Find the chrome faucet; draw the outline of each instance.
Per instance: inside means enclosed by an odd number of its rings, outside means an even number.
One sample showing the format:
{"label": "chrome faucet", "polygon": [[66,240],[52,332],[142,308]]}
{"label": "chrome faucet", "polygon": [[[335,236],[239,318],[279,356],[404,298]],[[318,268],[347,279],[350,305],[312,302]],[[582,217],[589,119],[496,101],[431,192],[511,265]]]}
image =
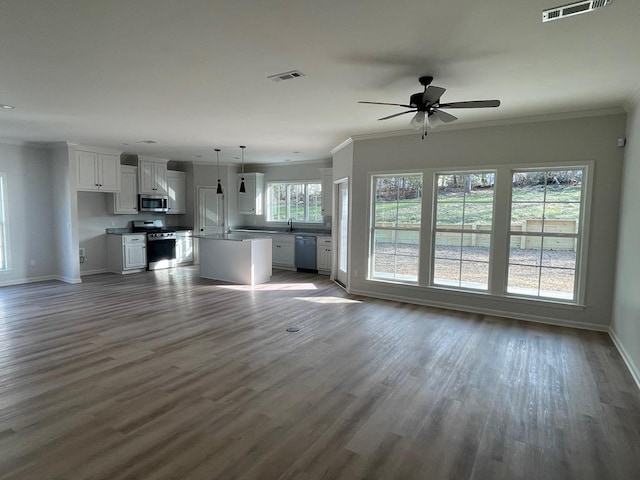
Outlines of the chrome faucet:
{"label": "chrome faucet", "polygon": [[289,230],[292,231],[294,230],[293,221],[291,217],[288,221],[288,225],[290,226]]}

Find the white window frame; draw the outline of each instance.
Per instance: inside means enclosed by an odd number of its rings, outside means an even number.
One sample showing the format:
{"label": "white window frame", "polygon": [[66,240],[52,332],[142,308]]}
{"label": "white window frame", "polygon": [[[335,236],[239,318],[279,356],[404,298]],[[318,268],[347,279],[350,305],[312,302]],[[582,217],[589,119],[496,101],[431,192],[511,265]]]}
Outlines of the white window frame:
{"label": "white window frame", "polygon": [[[368,224],[369,238],[366,281],[413,286],[429,290],[445,291],[461,295],[482,296],[520,304],[556,305],[563,308],[581,310],[585,307],[588,244],[590,231],[590,217],[593,186],[594,161],[588,161],[490,165],[443,169],[433,168],[404,171],[399,170],[368,172],[368,197],[370,204]],[[570,170],[583,169],[581,207],[581,216],[579,224],[579,246],[576,253],[575,284],[573,301],[555,297],[528,296],[507,292],[508,271],[512,188],[512,180],[514,172],[547,170],[546,171]],[[468,289],[432,283],[433,269],[433,254],[435,246],[435,198],[436,192],[435,183],[437,174],[457,174],[491,171],[495,172],[493,221],[489,271],[489,290]],[[422,175],[423,183],[418,282],[408,282],[373,276],[373,257],[375,184],[374,179],[380,176],[407,176],[410,175]]]}
{"label": "white window frame", "polygon": [[[517,232],[511,230],[511,214],[513,206],[513,181],[510,185],[509,194],[508,229],[506,255],[507,270],[505,270],[503,295],[510,297],[574,304],[584,304],[584,287],[586,280],[586,250],[588,235],[588,220],[590,212],[591,190],[592,184],[591,175],[592,165],[582,163],[580,164],[565,164],[543,165],[535,167],[513,167],[510,171],[510,180],[515,173],[560,171],[567,170],[582,170],[582,181],[580,203],[580,212],[578,220],[578,231],[574,233],[544,232],[544,222],[540,232]],[[574,274],[574,290],[572,299],[565,299],[554,296],[546,296],[529,294],[522,292],[508,292],[508,285],[509,247],[512,236],[539,237],[543,243],[545,238],[573,238],[576,242],[576,256]]]}
{"label": "white window frame", "polygon": [[[289,202],[290,194],[289,195],[290,187],[304,185],[305,205],[305,220],[293,220],[297,223],[307,223],[316,225],[324,223],[321,215],[319,220],[309,220],[309,185],[317,185],[320,189],[320,193],[322,196],[322,184],[321,180],[315,180],[311,181],[307,180],[301,181],[271,181],[266,183],[265,190],[265,199],[266,205],[265,220],[269,223],[286,223],[291,217],[291,207]],[[271,212],[271,205],[269,204],[270,192],[270,188],[274,185],[285,185],[287,189],[286,200],[286,215],[287,219],[283,220],[274,220],[270,218]]]}
{"label": "white window frame", "polygon": [[[491,291],[493,272],[493,253],[495,233],[495,228],[496,192],[494,188],[492,207],[492,215],[491,230],[482,230],[481,235],[489,235],[490,240],[488,268],[487,288],[480,288],[466,287],[462,285],[452,285],[440,283],[436,283],[434,278],[435,270],[436,239],[437,233],[452,233],[461,234],[461,241],[464,241],[464,235],[473,234],[474,230],[468,230],[464,229],[464,217],[463,224],[458,228],[442,228],[437,226],[437,214],[438,202],[437,200],[438,188],[437,182],[438,176],[449,175],[463,175],[483,173],[489,173],[494,175],[494,185],[497,178],[497,172],[495,168],[483,168],[485,169],[462,170],[441,170],[430,172],[432,178],[433,188],[432,200],[433,204],[431,219],[431,247],[429,257],[429,285],[439,288],[443,288],[475,292],[481,292],[486,293]],[[460,259],[460,269],[464,260]]]}
{"label": "white window frame", "polygon": [[[393,173],[377,173],[371,174],[369,183],[370,193],[369,247],[367,275],[367,279],[377,281],[410,285],[419,285],[422,273],[422,253],[423,225],[425,186],[425,174],[422,172],[395,172]],[[422,180],[421,205],[421,216],[420,223],[414,228],[406,228],[376,227],[375,222],[375,209],[376,179],[380,177],[409,177],[411,176],[420,176]],[[418,272],[416,280],[412,280],[395,277],[391,278],[384,276],[374,274],[375,256],[375,234],[377,230],[398,232],[403,231],[417,232],[419,241],[418,256],[417,260],[418,264]]]}

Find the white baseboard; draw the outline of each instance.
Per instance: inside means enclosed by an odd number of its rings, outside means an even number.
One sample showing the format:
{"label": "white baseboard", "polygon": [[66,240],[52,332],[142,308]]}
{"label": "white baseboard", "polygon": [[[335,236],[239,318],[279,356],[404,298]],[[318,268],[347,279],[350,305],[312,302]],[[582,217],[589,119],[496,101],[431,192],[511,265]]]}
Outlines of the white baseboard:
{"label": "white baseboard", "polygon": [[639,389],[640,389],[640,369],[635,366],[630,355],[628,353],[615,332],[612,328],[609,328],[608,332],[614,344],[619,352],[631,374]]}
{"label": "white baseboard", "polygon": [[75,284],[82,283],[81,279],[79,277],[77,278],[61,276],[54,276],[53,280],[54,279],[67,283],[71,284]]}
{"label": "white baseboard", "polygon": [[80,273],[81,276],[90,275],[92,275],[104,273],[108,273],[110,271],[109,270],[102,268],[104,269],[96,269],[92,270],[82,271]]}
{"label": "white baseboard", "polygon": [[48,275],[46,276],[33,277],[25,278],[13,279],[4,281],[0,281],[0,286],[7,286],[24,284],[40,282],[45,281],[55,280],[59,280],[58,276],[54,275]]}
{"label": "white baseboard", "polygon": [[609,332],[609,326],[598,325],[584,322],[577,322],[512,312],[475,307],[457,304],[450,304],[442,302],[420,300],[410,297],[399,296],[386,294],[374,293],[352,289],[348,292],[352,294],[403,302],[404,303],[416,304],[448,310],[460,311],[519,320],[537,323],[574,328],[596,331]]}

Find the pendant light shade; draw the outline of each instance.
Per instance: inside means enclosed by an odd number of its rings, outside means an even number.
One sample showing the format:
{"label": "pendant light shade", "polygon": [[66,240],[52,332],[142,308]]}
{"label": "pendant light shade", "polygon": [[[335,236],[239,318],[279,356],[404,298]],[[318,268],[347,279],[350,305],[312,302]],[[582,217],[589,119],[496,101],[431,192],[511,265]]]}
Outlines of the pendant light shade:
{"label": "pendant light shade", "polygon": [[222,195],[223,191],[220,176],[220,165],[219,154],[221,150],[219,149],[215,149],[217,158],[217,167],[218,173],[217,188],[216,192],[218,195]]}
{"label": "pendant light shade", "polygon": [[240,146],[241,150],[242,166],[242,174],[241,181],[239,189],[239,193],[246,193],[246,190],[244,180],[244,150],[247,146]]}

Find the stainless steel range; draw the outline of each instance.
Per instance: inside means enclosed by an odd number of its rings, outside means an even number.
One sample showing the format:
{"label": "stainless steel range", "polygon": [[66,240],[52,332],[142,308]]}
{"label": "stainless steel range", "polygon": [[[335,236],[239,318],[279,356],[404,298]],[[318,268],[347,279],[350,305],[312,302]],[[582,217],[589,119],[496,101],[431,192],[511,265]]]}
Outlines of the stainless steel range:
{"label": "stainless steel range", "polygon": [[146,220],[142,221],[133,221],[133,232],[140,233],[146,233],[147,270],[154,270],[166,268],[172,268],[176,266],[176,234],[174,230],[166,229],[162,220]]}

